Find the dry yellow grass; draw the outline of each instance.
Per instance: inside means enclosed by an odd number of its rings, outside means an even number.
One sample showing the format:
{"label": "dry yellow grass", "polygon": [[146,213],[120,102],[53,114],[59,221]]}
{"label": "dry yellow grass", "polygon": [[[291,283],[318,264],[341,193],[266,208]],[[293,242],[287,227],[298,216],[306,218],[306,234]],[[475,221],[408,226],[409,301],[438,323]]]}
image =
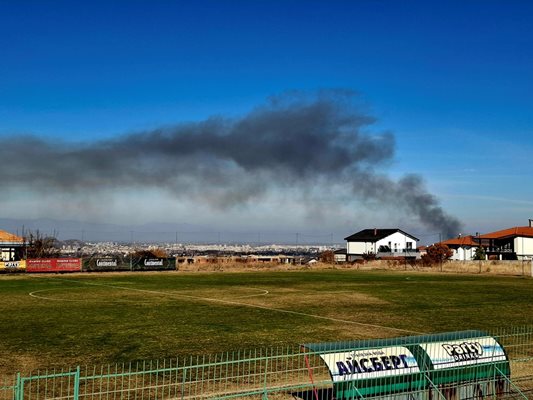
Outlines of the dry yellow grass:
{"label": "dry yellow grass", "polygon": [[397,260],[375,260],[370,262],[360,263],[328,264],[319,262],[308,265],[300,265],[269,263],[265,262],[247,263],[236,263],[238,262],[227,263],[179,264],[178,270],[184,272],[232,272],[255,271],[290,271],[313,270],[378,270],[440,273],[472,274],[493,275],[518,276],[532,276],[532,266],[531,261],[448,261],[441,264],[437,264],[430,266],[425,266],[419,263],[413,264],[408,262]]}

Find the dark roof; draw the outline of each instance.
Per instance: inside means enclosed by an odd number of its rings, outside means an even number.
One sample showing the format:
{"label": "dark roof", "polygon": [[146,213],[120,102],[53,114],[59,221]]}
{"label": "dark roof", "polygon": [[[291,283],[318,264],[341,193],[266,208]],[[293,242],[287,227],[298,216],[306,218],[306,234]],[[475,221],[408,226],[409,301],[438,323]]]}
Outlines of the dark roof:
{"label": "dark roof", "polygon": [[349,236],[343,239],[350,242],[376,242],[380,240],[397,232],[400,232],[409,237],[417,241],[420,240],[419,239],[397,228],[393,229],[365,229]]}

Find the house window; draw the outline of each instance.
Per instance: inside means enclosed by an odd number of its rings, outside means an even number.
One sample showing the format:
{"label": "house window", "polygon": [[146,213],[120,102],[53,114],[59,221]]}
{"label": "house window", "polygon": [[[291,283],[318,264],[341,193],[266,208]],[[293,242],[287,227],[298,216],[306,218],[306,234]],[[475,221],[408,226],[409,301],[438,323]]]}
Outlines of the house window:
{"label": "house window", "polygon": [[412,242],[407,242],[406,244],[406,248],[408,249],[412,249]]}

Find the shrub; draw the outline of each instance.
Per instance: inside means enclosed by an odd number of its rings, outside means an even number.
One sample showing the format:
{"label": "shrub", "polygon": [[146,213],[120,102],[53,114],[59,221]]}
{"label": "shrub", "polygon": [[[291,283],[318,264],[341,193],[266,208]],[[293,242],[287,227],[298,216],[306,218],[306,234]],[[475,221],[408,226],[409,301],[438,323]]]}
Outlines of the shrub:
{"label": "shrub", "polygon": [[335,253],[331,250],[327,250],[323,252],[319,255],[319,257],[320,261],[327,264],[333,264],[335,261]]}
{"label": "shrub", "polygon": [[362,255],[364,261],[372,261],[376,259],[376,254],[375,254],[371,252],[367,252]]}
{"label": "shrub", "polygon": [[453,251],[445,245],[438,243],[432,245],[427,248],[427,253],[422,256],[422,262],[427,265],[431,265],[441,263],[449,259],[453,255]]}

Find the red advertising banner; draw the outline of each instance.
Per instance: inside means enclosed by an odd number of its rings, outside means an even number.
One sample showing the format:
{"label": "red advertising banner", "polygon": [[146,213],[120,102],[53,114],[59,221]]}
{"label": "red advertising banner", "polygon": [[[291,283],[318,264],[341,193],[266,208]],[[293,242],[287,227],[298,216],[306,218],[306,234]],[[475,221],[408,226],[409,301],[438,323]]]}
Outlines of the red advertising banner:
{"label": "red advertising banner", "polygon": [[82,269],[82,260],[79,258],[60,258],[56,259],[30,259],[26,260],[26,272],[80,272]]}

